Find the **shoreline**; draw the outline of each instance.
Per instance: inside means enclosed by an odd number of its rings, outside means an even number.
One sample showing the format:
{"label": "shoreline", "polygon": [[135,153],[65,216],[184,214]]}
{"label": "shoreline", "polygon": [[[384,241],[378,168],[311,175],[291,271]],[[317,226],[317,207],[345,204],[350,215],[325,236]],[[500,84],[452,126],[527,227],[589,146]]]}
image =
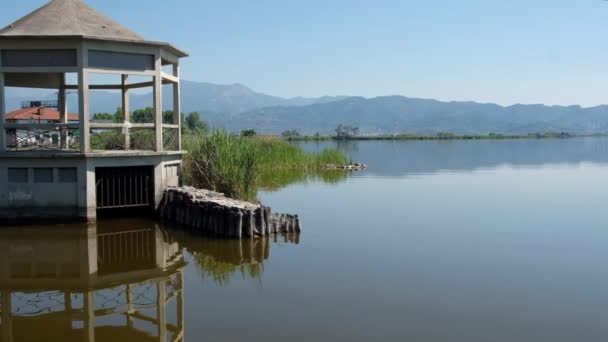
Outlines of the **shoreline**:
{"label": "shoreline", "polygon": [[444,141],[459,140],[509,140],[532,139],[567,139],[589,137],[607,137],[608,133],[582,134],[574,134],[563,132],[558,133],[532,133],[523,135],[498,134],[474,135],[459,135],[448,133],[442,133],[435,135],[421,135],[407,134],[389,135],[367,136],[364,135],[340,138],[333,136],[303,136],[285,137],[286,140],[292,142],[311,142],[334,141],[427,141],[436,141],[440,140]]}

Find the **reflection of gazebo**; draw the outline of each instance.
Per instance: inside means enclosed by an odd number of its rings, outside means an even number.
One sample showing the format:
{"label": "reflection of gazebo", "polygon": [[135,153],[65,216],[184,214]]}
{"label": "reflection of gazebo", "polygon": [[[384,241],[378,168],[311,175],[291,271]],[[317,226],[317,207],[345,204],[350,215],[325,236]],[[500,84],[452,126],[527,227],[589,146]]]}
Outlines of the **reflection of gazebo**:
{"label": "reflection of gazebo", "polygon": [[[75,217],[93,220],[97,209],[112,207],[152,206],[159,203],[162,189],[165,185],[177,185],[181,158],[181,134],[179,72],[179,59],[188,55],[170,44],[147,40],[78,0],[53,0],[44,6],[0,30],[0,191],[7,192],[0,195],[0,217],[42,216]],[[60,122],[6,122],[5,113],[14,109],[6,108],[5,87],[41,88],[58,91]],[[117,203],[108,203],[100,200],[95,188],[97,168],[117,168],[126,166],[140,167],[137,176],[153,180],[141,187],[141,194],[121,198]],[[120,91],[122,99],[123,123],[95,123],[90,120],[90,94],[92,90]],[[141,88],[151,88],[153,97],[154,118],[152,122],[132,123],[130,118],[129,91]],[[163,85],[170,85],[172,92],[172,122],[163,122]],[[32,174],[38,169],[50,169],[55,175],[44,188],[33,186]],[[76,91],[78,96],[78,121],[70,121],[67,113],[68,91]],[[24,135],[48,137],[52,133],[57,139],[30,139],[34,144],[18,144],[17,137],[7,137],[14,132],[28,132]],[[76,174],[75,178],[61,180],[61,169],[72,169]],[[92,143],[101,132],[105,138],[114,137],[112,144]],[[68,191],[59,183],[77,183],[77,196]],[[110,191],[123,192],[134,185],[134,177],[120,189],[101,189]],[[154,194],[139,202],[131,199],[149,193]],[[93,83],[91,78],[96,75],[103,79],[102,83]],[[48,199],[45,193],[55,193],[54,197]],[[25,194],[25,196],[8,196],[12,193]],[[104,81],[111,77],[117,78],[114,82]],[[50,210],[57,202],[62,204]],[[66,199],[60,197],[67,192]]]}
{"label": "reflection of gazebo", "polygon": [[[96,228],[80,229],[71,227],[67,229],[51,230],[30,229],[6,230],[0,231],[0,253],[1,329],[3,342],[23,340],[65,340],[112,341],[119,337],[134,341],[181,341],[183,337],[183,258],[179,245],[171,241],[161,230],[141,228],[125,231],[98,233]],[[174,303],[176,322],[168,322],[167,311]],[[154,326],[154,329],[142,328],[143,323]]]}

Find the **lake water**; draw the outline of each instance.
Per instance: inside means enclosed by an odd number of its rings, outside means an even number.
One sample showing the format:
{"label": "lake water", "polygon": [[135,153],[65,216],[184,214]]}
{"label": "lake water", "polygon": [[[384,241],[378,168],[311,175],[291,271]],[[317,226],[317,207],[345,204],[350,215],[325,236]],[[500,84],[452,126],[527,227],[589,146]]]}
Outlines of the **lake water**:
{"label": "lake water", "polygon": [[[369,169],[332,184],[309,180],[272,192],[262,192],[259,197],[276,211],[301,214],[304,232],[300,235],[235,242],[201,238],[144,220],[114,220],[83,228],[68,226],[21,229],[0,230],[0,287],[2,291],[2,341],[84,340],[109,341],[244,341],[510,341],[606,341],[608,337],[608,248],[608,138],[558,140],[378,142],[351,142],[339,145],[355,160],[368,163]],[[318,150],[336,143],[303,143],[304,149]]]}

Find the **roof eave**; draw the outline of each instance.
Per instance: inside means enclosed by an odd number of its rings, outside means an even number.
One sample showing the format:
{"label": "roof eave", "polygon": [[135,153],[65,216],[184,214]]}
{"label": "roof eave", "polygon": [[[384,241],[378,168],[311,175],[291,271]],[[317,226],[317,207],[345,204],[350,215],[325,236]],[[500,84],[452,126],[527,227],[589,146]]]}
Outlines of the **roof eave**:
{"label": "roof eave", "polygon": [[106,41],[116,42],[120,43],[137,44],[148,46],[156,46],[167,50],[174,54],[179,58],[189,57],[189,54],[185,51],[178,48],[169,43],[144,40],[137,40],[116,38],[98,37],[94,36],[72,35],[9,35],[5,34],[0,36],[0,40],[16,40],[14,39],[22,40],[26,39],[33,40],[83,40]]}

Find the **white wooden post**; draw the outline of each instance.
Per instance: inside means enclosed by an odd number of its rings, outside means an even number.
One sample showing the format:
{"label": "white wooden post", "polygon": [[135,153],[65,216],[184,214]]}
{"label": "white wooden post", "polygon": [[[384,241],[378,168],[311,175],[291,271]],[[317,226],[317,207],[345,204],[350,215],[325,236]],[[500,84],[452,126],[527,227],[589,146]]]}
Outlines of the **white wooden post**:
{"label": "white wooden post", "polygon": [[125,125],[124,131],[125,137],[125,144],[124,149],[129,151],[130,147],[130,132],[128,126],[130,122],[130,106],[128,88],[127,89],[128,81],[128,75],[124,74],[121,77],[122,83],[121,81],[122,89],[122,104],[123,118]]}
{"label": "white wooden post", "polygon": [[[6,120],[5,115],[6,110],[5,95],[5,84],[4,73],[0,71],[0,153],[6,152],[6,135],[5,124]],[[1,64],[1,59],[0,62]]]}
{"label": "white wooden post", "polygon": [[[173,83],[173,118],[174,124],[178,125],[177,133],[178,145],[177,147],[178,151],[182,151],[182,129],[181,108],[181,104],[180,83]],[[173,66],[173,75],[179,80],[180,75],[179,72],[179,64],[177,61]]]}
{"label": "white wooden post", "polygon": [[89,101],[89,76],[87,68],[88,66],[88,50],[84,42],[80,49],[79,60],[78,82],[79,98],[79,120],[80,142],[80,153],[87,153],[91,152],[90,142]]}
{"label": "white wooden post", "polygon": [[[5,124],[6,120],[5,115],[6,111],[5,94],[5,77],[3,72],[0,72],[0,153],[5,152],[7,147],[6,144],[6,135]],[[3,66],[2,61],[2,54],[0,49],[0,69]]]}
{"label": "white wooden post", "polygon": [[[61,77],[58,99],[58,103],[60,115],[60,123],[64,124],[68,124],[67,104],[66,87],[66,77],[65,73],[62,73],[60,79]],[[68,149],[68,129],[64,127],[60,129],[60,148],[66,150],[64,149]]]}
{"label": "white wooden post", "polygon": [[155,128],[155,143],[157,152],[163,152],[163,121],[162,98],[162,66],[161,61],[160,52],[155,55],[155,71],[153,91],[154,97]]}

